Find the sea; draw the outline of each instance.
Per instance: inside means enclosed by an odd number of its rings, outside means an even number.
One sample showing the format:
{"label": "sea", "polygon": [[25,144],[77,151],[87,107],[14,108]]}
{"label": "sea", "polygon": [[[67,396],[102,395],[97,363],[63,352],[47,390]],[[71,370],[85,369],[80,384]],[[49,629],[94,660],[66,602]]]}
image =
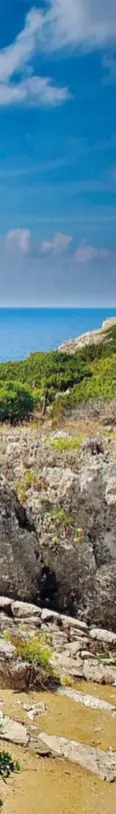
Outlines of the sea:
{"label": "sea", "polygon": [[116,316],[116,308],[65,308],[0,308],[0,362],[11,360],[24,360],[30,353],[40,351],[49,351],[55,349],[65,341],[76,337],[85,332],[101,327],[103,321],[109,317]]}

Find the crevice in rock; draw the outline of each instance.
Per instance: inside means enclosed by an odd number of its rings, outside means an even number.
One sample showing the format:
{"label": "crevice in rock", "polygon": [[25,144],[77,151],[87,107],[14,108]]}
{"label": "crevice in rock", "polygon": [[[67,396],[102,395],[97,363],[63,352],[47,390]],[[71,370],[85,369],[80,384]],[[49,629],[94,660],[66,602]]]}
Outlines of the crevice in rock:
{"label": "crevice in rock", "polygon": [[31,533],[34,532],[36,535],[36,529],[34,521],[31,519],[27,513],[25,508],[17,499],[15,505],[15,512],[20,528],[23,528],[21,529],[26,530]]}

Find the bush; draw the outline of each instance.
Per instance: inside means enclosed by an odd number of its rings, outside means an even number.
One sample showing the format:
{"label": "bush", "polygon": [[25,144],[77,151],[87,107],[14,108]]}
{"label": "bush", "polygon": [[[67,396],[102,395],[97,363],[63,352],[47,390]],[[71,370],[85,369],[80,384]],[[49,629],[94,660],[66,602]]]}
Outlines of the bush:
{"label": "bush", "polygon": [[28,417],[34,411],[35,401],[33,395],[28,388],[24,387],[26,386],[19,382],[11,382],[7,381],[6,383],[0,382],[0,420],[3,421],[7,420],[12,423],[23,419]]}
{"label": "bush", "polygon": [[80,448],[81,444],[85,437],[85,435],[83,435],[79,437],[73,437],[69,436],[65,437],[61,436],[57,437],[57,436],[52,439],[50,439],[50,443],[55,451],[61,452],[64,451],[72,451]]}

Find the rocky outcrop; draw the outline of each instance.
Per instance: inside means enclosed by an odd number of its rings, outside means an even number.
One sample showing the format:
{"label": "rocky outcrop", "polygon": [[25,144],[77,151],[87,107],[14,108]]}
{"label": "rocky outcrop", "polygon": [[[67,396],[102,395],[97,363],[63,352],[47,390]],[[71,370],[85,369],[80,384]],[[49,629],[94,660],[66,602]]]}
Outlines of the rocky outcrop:
{"label": "rocky outcrop", "polygon": [[108,335],[107,333],[110,328],[116,325],[116,317],[112,318],[110,318],[103,322],[101,329],[97,329],[83,334],[81,336],[74,338],[76,339],[69,340],[64,343],[59,347],[59,351],[71,354],[84,347],[92,344],[94,345],[102,343],[104,343],[109,340],[108,339]]}
{"label": "rocky outcrop", "polygon": [[21,599],[35,599],[40,581],[42,568],[39,542],[35,530],[33,521],[29,519],[25,509],[18,500],[15,493],[11,489],[4,477],[0,474],[0,594],[8,594],[13,597]]}

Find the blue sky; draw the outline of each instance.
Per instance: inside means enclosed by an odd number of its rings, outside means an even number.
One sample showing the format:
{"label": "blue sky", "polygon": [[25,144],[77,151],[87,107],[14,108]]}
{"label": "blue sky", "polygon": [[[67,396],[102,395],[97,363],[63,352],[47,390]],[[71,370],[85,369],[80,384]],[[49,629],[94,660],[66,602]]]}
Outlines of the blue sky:
{"label": "blue sky", "polygon": [[115,0],[46,0],[37,1],[33,4],[28,0],[5,0],[0,6],[0,305],[99,305],[116,306],[116,4]]}

